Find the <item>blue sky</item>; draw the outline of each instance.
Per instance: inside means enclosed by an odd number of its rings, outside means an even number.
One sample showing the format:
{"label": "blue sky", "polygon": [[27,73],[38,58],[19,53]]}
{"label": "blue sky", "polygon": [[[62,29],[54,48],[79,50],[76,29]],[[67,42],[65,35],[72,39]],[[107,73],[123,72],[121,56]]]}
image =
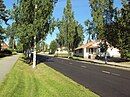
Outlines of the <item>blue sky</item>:
{"label": "blue sky", "polygon": [[[84,26],[84,21],[88,19],[93,19],[91,17],[91,13],[89,5],[89,0],[71,0],[72,2],[71,1],[72,5],[72,8],[74,12],[75,19]],[[54,17],[57,18],[61,18],[63,14],[63,10],[66,4],[66,1],[68,0],[59,0],[59,1],[56,5],[56,6],[54,10]],[[46,41],[46,43],[50,44],[49,43],[56,38],[56,34],[59,33],[57,28],[52,35],[48,35]],[[114,0],[114,3],[116,7],[121,7],[121,5],[120,0]],[[84,42],[86,42],[87,41],[87,37],[84,33],[85,37]]]}
{"label": "blue sky", "polygon": [[[72,8],[74,12],[75,19],[80,23],[83,25],[84,25],[84,21],[88,19],[91,19],[90,7],[89,6],[88,0],[72,0],[71,4],[72,2]],[[54,14],[53,14],[55,18],[59,18],[60,19],[61,18],[63,14],[63,10],[66,4],[66,1],[68,0],[59,0],[59,1],[56,5],[55,9],[54,10]],[[57,28],[52,35],[48,35],[47,40],[46,38],[46,43],[48,43],[48,44],[53,40],[56,38],[56,33],[60,33],[59,32]]]}
{"label": "blue sky", "polygon": [[[72,8],[74,12],[75,18],[76,20],[84,26],[84,21],[88,19],[92,19],[91,16],[91,14],[88,0],[71,0],[72,2]],[[58,2],[55,7],[54,12],[53,14],[56,19],[59,18],[60,20],[63,14],[63,10],[66,4],[66,1],[68,0],[58,0]],[[49,44],[50,44],[50,42],[56,38],[56,34],[59,33],[58,29],[56,29],[51,35],[49,34],[46,39],[46,43]],[[11,9],[14,2],[18,1],[16,0],[4,0],[5,6],[6,4],[7,9]],[[121,5],[120,0],[114,0],[115,7],[121,7]],[[87,39],[87,37],[85,37],[85,42]]]}

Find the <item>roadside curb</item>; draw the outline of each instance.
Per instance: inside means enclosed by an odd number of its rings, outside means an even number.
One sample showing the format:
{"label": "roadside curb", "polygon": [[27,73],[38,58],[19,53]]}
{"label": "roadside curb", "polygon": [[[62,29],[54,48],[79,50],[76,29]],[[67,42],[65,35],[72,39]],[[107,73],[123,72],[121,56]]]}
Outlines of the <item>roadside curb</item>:
{"label": "roadside curb", "polygon": [[98,62],[88,61],[84,60],[84,61],[94,63],[102,64],[114,66],[126,68],[130,68],[130,67],[118,65],[115,65],[118,63],[113,64],[107,63],[108,64]]}
{"label": "roadside curb", "polygon": [[[105,64],[105,61],[104,63],[102,62],[97,62],[88,60],[78,59],[72,59],[74,58],[71,59],[59,57],[56,58],[59,58],[69,60],[75,60],[81,62],[88,62],[94,65],[96,65],[93,63],[100,64],[102,65],[100,66],[109,66],[107,67],[111,66],[113,68],[116,67],[122,69],[130,70],[130,67],[125,66],[117,65],[117,63],[110,64],[110,63]],[[98,64],[98,66],[99,66],[99,65]],[[114,66],[115,67],[113,67],[113,66]]]}
{"label": "roadside curb", "polygon": [[[87,64],[87,62],[94,65],[98,64],[102,64],[97,66],[105,66],[113,68],[117,68],[121,69],[130,70],[130,67],[118,65],[118,63],[111,63],[110,65],[109,61],[106,65],[105,62],[101,61],[103,62],[97,62],[93,60],[90,60],[78,59],[71,58],[71,59],[60,57],[56,57],[57,58],[69,60],[75,60],[81,62],[86,62]],[[51,55],[52,56],[50,57],[54,57],[54,56]],[[49,55],[47,55],[47,56],[51,56]]]}

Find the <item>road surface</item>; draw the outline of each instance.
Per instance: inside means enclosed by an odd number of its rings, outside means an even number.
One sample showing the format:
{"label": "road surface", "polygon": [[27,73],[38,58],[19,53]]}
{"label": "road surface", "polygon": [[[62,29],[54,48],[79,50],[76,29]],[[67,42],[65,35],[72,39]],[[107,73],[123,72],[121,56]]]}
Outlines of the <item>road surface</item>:
{"label": "road surface", "polygon": [[58,58],[50,57],[48,56],[38,55],[38,58],[39,62],[43,62],[49,66],[50,67],[60,72],[66,76],[70,78],[80,84],[84,86],[97,94],[102,97],[130,97],[130,71],[129,71],[118,69],[107,67],[100,66],[94,65],[88,63],[78,62],[80,61],[69,60]]}

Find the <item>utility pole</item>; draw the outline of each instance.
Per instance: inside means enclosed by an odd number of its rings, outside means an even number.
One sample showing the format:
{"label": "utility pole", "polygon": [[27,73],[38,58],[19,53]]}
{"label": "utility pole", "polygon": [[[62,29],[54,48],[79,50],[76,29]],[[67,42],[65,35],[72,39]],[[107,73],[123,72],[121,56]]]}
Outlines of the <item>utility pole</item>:
{"label": "utility pole", "polygon": [[[35,68],[36,66],[36,34],[34,37],[34,41],[33,54],[33,63],[32,68]],[[36,13],[37,5],[35,5],[35,11],[34,9],[35,13],[35,21],[36,19]]]}

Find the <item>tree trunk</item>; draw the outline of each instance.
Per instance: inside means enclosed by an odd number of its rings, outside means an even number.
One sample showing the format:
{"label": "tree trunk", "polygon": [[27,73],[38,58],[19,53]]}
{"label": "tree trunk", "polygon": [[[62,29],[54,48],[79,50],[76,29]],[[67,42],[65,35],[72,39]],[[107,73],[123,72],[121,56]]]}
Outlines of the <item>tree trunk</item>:
{"label": "tree trunk", "polygon": [[105,59],[105,64],[107,64],[107,52],[105,52],[105,57],[104,55]]}
{"label": "tree trunk", "polygon": [[34,38],[34,45],[33,50],[34,48],[33,55],[33,64],[32,68],[35,68],[36,66],[36,35]]}
{"label": "tree trunk", "polygon": [[2,42],[0,38],[0,51],[1,53],[1,49],[2,45],[1,47]]}

